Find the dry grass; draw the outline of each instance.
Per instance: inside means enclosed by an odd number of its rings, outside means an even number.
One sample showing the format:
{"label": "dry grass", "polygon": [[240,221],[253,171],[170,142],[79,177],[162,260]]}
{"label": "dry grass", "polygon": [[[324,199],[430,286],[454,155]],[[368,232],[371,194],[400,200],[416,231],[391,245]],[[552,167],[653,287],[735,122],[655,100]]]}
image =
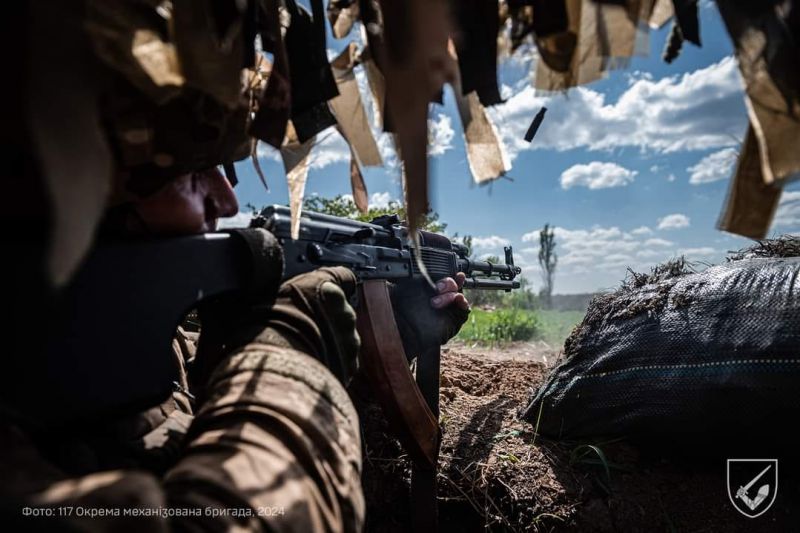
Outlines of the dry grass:
{"label": "dry grass", "polygon": [[800,237],[791,235],[783,235],[774,239],[765,239],[757,241],[754,245],[731,253],[729,254],[728,261],[736,261],[746,259],[765,257],[771,258],[800,257]]}

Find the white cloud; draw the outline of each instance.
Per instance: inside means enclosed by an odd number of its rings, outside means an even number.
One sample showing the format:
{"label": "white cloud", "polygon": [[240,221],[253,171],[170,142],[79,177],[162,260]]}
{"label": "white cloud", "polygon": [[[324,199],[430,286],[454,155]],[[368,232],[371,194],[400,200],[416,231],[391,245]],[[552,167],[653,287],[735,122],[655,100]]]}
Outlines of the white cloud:
{"label": "white cloud", "polygon": [[486,250],[498,249],[511,244],[509,239],[504,238],[496,235],[485,237],[473,237],[472,244],[473,248],[477,249]]}
{"label": "white cloud", "polygon": [[218,220],[217,229],[243,228],[248,227],[250,222],[253,217],[253,213],[238,212],[237,214],[231,217],[221,218]]}
{"label": "white cloud", "polygon": [[389,192],[374,192],[370,197],[369,202],[369,206],[373,208],[384,208],[388,207],[389,203],[394,200]]}
{"label": "white cloud", "polygon": [[800,230],[800,191],[783,191],[773,222],[774,227],[791,227],[795,230]]}
{"label": "white cloud", "polygon": [[512,97],[514,93],[514,92],[513,88],[508,85],[505,84],[501,84],[500,89],[500,93],[502,100],[506,100]]}
{"label": "white cloud", "polygon": [[564,171],[561,175],[560,180],[562,189],[568,189],[575,186],[582,186],[592,189],[599,189],[625,186],[633,182],[637,172],[625,168],[615,163],[594,161],[588,164],[577,164]]}
{"label": "white cloud", "polygon": [[664,251],[660,249],[642,249],[637,251],[635,255],[637,259],[646,259],[653,260],[657,258],[663,258],[664,254]]}
{"label": "white cloud", "polygon": [[317,135],[317,144],[312,148],[309,167],[312,169],[320,169],[336,163],[350,163],[350,148],[342,136],[333,127]]}
{"label": "white cloud", "polygon": [[672,173],[670,173],[666,178],[666,180],[670,182],[674,182],[676,180],[676,176]]}
{"label": "white cloud", "polygon": [[713,153],[704,157],[696,164],[686,169],[691,173],[689,182],[695,185],[713,182],[729,178],[732,170],[738,156],[738,152],[735,148],[729,147]]}
{"label": "white cloud", "polygon": [[690,218],[683,214],[670,214],[658,220],[658,230],[671,229],[676,229],[685,228],[690,226]]}
{"label": "white cloud", "polygon": [[[317,134],[317,141],[312,149],[309,160],[309,166],[313,169],[320,169],[336,163],[349,163],[350,159],[350,149],[343,137],[333,128],[329,128]],[[282,163],[281,152],[264,142],[259,142],[257,152],[259,158],[269,159]]]}
{"label": "white cloud", "polygon": [[673,246],[674,242],[659,238],[652,238],[648,239],[644,242],[645,246],[652,247],[666,247]]}
{"label": "white cloud", "polygon": [[428,154],[434,156],[441,155],[453,148],[452,143],[455,133],[452,126],[452,121],[450,117],[440,112],[435,120],[428,119],[428,136],[429,140],[428,147]]}
{"label": "white cloud", "polygon": [[[664,153],[689,150],[703,150],[732,146],[741,135],[748,121],[743,102],[742,85],[734,57],[726,57],[717,63],[690,73],[653,80],[645,78],[636,79],[615,102],[606,102],[606,95],[584,87],[569,91],[567,98],[561,95],[536,96],[532,87],[526,87],[503,104],[490,108],[489,112],[502,135],[510,156],[515,157],[521,150],[536,149],[568,150],[578,148],[593,150],[609,150],[622,147],[635,147],[645,151]],[[534,142],[528,144],[523,138],[532,118],[543,105],[549,110]]]}
{"label": "white cloud", "polygon": [[720,251],[712,247],[695,247],[693,248],[683,248],[678,250],[678,255],[684,256],[690,261],[695,260],[701,258],[706,258],[716,256],[720,254]]}
{"label": "white cloud", "polygon": [[[628,268],[638,272],[648,272],[653,266],[684,255],[689,261],[719,262],[724,256],[724,251],[707,246],[693,247],[663,239],[650,237],[648,232],[640,231],[643,227],[627,230],[615,226],[607,227],[595,225],[589,228],[570,229],[555,227],[556,252],[558,256],[558,267],[556,277],[556,292],[593,292],[601,289],[616,287],[625,278]],[[529,262],[525,276],[534,277],[540,272],[534,261]],[[538,229],[523,235],[522,241],[538,241]]]}
{"label": "white cloud", "polygon": [[633,235],[638,236],[649,235],[653,233],[653,230],[646,226],[641,226],[629,232]]}

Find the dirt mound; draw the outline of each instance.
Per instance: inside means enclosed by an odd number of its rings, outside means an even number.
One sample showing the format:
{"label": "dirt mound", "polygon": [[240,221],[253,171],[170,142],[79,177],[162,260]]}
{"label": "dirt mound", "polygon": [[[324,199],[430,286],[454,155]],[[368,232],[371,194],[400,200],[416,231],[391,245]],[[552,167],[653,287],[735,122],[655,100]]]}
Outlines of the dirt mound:
{"label": "dirt mound", "polygon": [[[461,527],[476,526],[471,521],[478,517],[481,524],[518,528],[521,524],[568,518],[572,511],[567,493],[575,485],[570,481],[567,489],[543,455],[542,449],[532,445],[535,439],[532,426],[516,420],[516,412],[525,402],[530,384],[541,382],[545,369],[543,364],[518,361],[495,362],[478,359],[451,351],[443,356],[441,391],[441,419],[443,438],[440,460],[440,493],[449,500],[469,505],[472,515]],[[537,484],[530,483],[529,479],[537,479]]]}
{"label": "dirt mound", "polygon": [[[476,531],[495,530],[518,531],[671,531],[747,531],[772,530],[798,521],[798,488],[783,486],[772,509],[759,520],[748,520],[737,513],[728,501],[724,458],[710,457],[690,460],[665,453],[650,455],[623,441],[557,442],[536,436],[532,425],[517,420],[516,411],[525,404],[530,388],[540,385],[548,368],[534,360],[525,361],[499,350],[497,357],[481,358],[465,354],[453,347],[442,354],[441,423],[443,430],[439,477],[439,507],[441,531]],[[385,423],[377,405],[366,403],[360,406],[366,450],[363,480],[367,503],[367,531],[383,532],[408,531],[411,517],[408,498],[411,468],[397,441],[387,436]]]}

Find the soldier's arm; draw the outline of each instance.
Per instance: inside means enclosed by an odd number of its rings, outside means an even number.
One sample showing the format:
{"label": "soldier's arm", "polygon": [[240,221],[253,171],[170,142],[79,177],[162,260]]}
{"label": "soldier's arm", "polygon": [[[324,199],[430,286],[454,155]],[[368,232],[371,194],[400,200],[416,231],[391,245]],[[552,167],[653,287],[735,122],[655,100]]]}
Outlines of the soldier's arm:
{"label": "soldier's arm", "polygon": [[[165,475],[164,488],[169,505],[176,508],[203,509],[219,526],[246,525],[251,528],[292,529],[312,531],[359,530],[363,524],[364,504],[360,483],[361,447],[357,416],[343,385],[354,370],[358,347],[354,312],[346,301],[355,289],[355,279],[347,268],[318,270],[298,277],[283,285],[274,306],[252,326],[243,326],[238,338],[227,343],[241,346],[221,359],[205,385],[205,400],[193,422],[182,459]],[[192,516],[174,517],[176,525],[188,526],[198,518]]]}
{"label": "soldier's arm", "polygon": [[[60,522],[88,524],[90,528],[117,527],[120,521],[135,523],[135,530],[228,530],[236,526],[254,530],[346,531],[362,529],[364,517],[364,502],[360,484],[361,449],[357,415],[339,378],[322,363],[337,360],[340,373],[354,367],[344,359],[356,360],[358,346],[354,314],[345,293],[354,290],[355,280],[347,269],[329,269],[303,275],[282,286],[277,302],[263,316],[231,333],[232,352],[221,354],[204,387],[204,399],[187,434],[182,455],[161,480],[148,473],[120,470],[73,477],[53,467],[36,452],[24,433],[0,424],[0,451],[5,452],[0,471],[6,481],[4,516],[30,527],[32,518],[21,515],[24,507],[72,510],[71,514],[40,518],[43,527]],[[100,517],[77,516],[77,508],[119,510]]]}

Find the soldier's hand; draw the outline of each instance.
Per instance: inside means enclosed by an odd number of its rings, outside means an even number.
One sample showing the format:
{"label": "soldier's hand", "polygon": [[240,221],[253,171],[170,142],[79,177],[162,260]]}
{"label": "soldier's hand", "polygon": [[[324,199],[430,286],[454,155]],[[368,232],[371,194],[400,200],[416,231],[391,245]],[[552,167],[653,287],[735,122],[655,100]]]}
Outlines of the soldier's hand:
{"label": "soldier's hand", "polygon": [[469,303],[461,291],[466,277],[463,273],[458,273],[455,278],[444,278],[437,282],[436,292],[433,294],[425,280],[416,280],[394,284],[392,291],[392,299],[395,317],[407,356],[413,358],[428,350],[442,345],[456,335],[469,316],[470,308]]}
{"label": "soldier's hand", "polygon": [[356,331],[356,315],[348,300],[354,293],[357,281],[355,275],[346,267],[326,267],[289,279],[281,285],[275,302],[266,314],[266,327],[254,340],[271,344],[284,344],[310,354],[327,366],[346,385],[357,369],[357,356],[360,345],[360,340]]}

